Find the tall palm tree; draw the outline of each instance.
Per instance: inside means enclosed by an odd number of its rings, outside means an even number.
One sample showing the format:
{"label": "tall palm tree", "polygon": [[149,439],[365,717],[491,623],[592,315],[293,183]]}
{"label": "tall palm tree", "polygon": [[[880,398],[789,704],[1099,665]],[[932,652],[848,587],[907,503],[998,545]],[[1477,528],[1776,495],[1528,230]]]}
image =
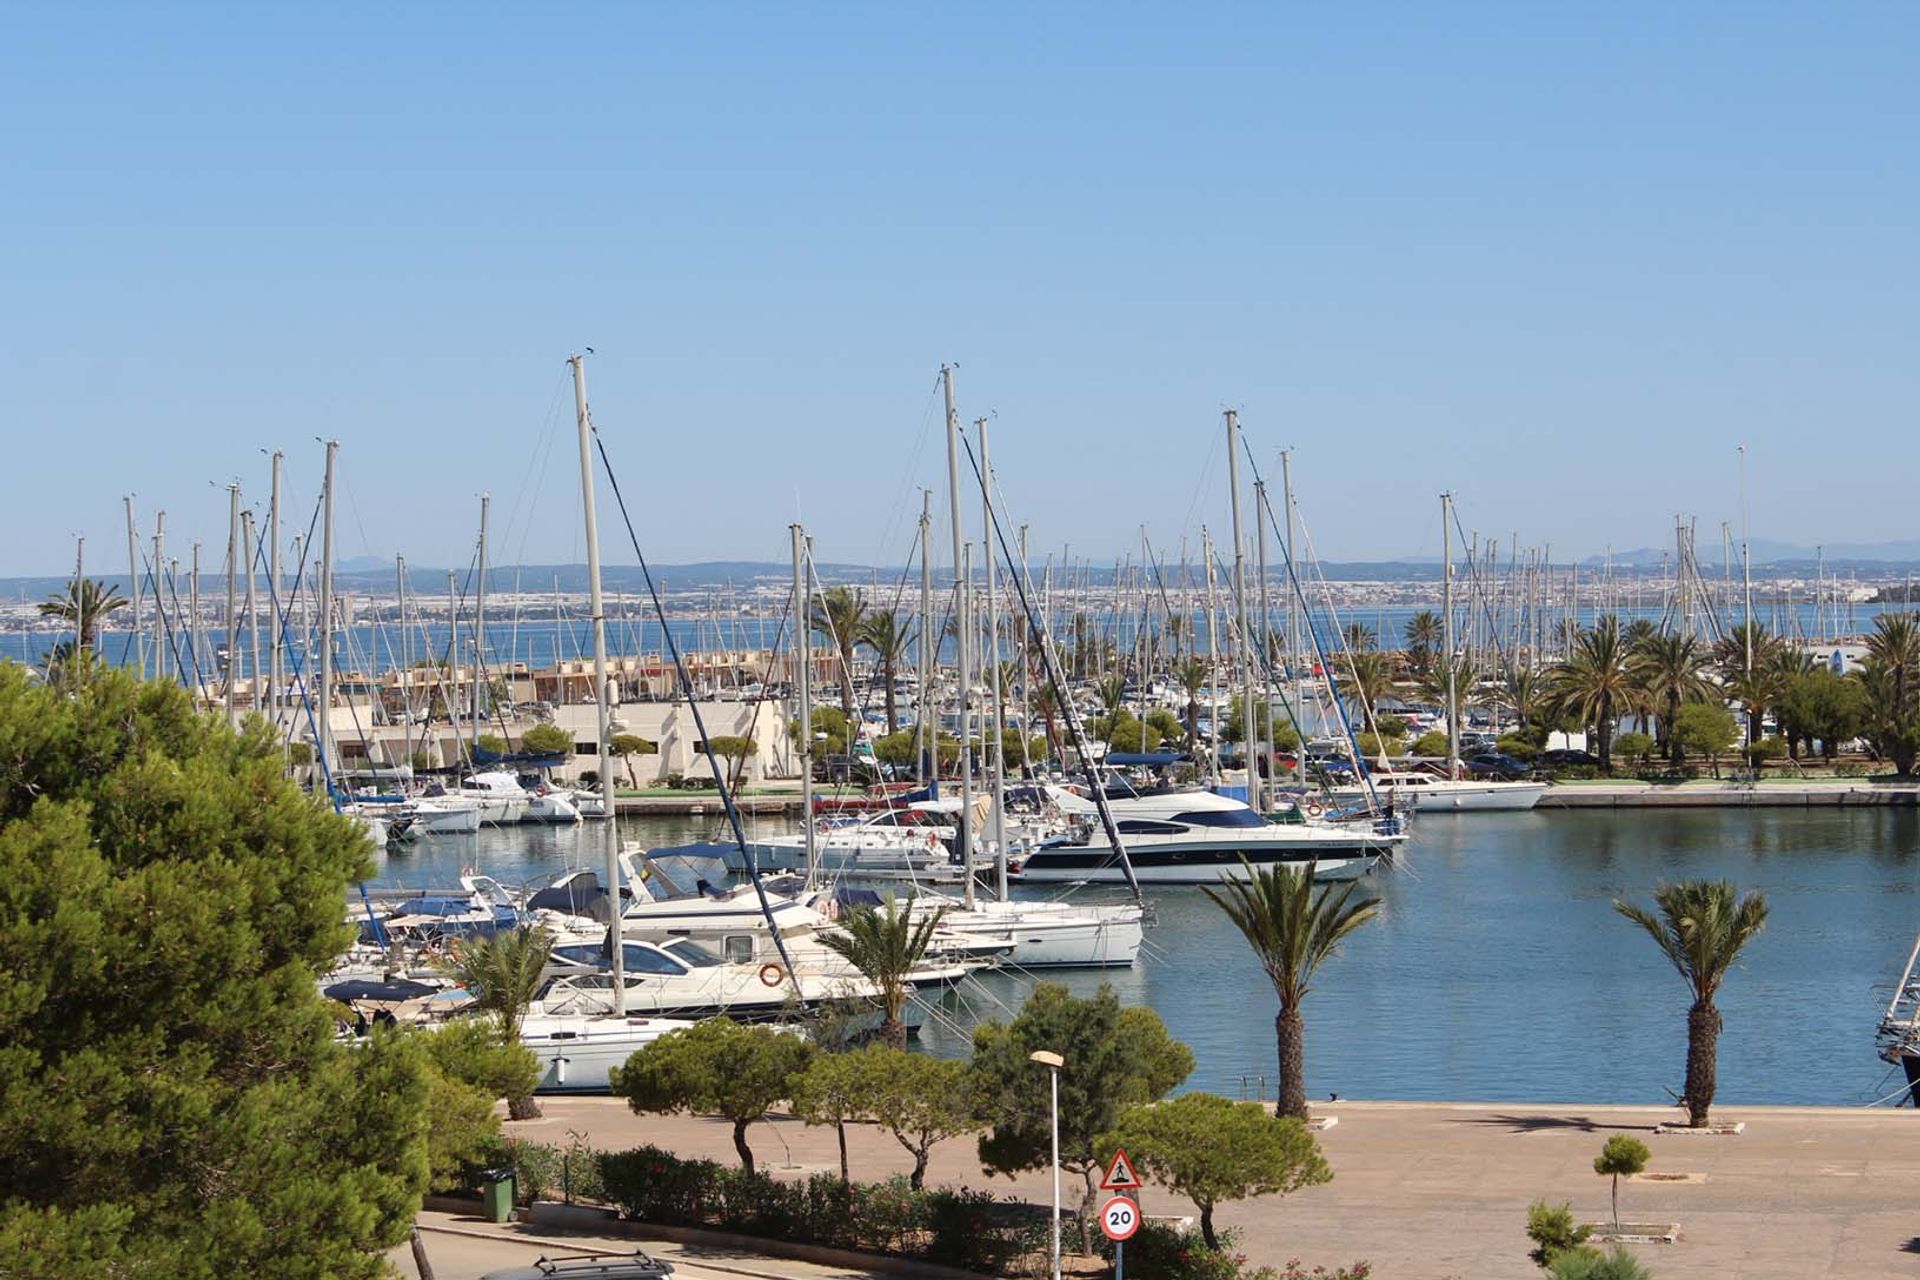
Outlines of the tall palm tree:
{"label": "tall palm tree", "polygon": [[1413,614],[1406,623],[1403,630],[1409,667],[1418,675],[1424,675],[1429,671],[1442,642],[1444,630],[1442,620],[1437,612],[1423,609]]}
{"label": "tall palm tree", "polygon": [[1628,653],[1627,668],[1640,696],[1658,712],[1660,742],[1668,751],[1671,762],[1678,766],[1682,759],[1680,744],[1672,729],[1681,704],[1715,697],[1715,690],[1703,673],[1709,654],[1697,638],[1676,633],[1656,633],[1644,639]]}
{"label": "tall palm tree", "polygon": [[1378,651],[1369,650],[1355,652],[1350,656],[1348,673],[1340,678],[1349,699],[1360,704],[1368,731],[1376,731],[1377,707],[1379,701],[1390,694],[1394,685],[1392,664],[1389,655]]}
{"label": "tall palm tree", "polygon": [[79,650],[89,652],[95,650],[101,623],[107,614],[125,607],[130,602],[119,595],[119,588],[93,579],[74,579],[69,581],[65,595],[52,597],[36,606],[40,616],[57,618],[74,625]]}
{"label": "tall palm tree", "polygon": [[1377,633],[1373,629],[1359,622],[1350,622],[1342,629],[1346,646],[1356,652],[1376,649],[1378,641]]}
{"label": "tall palm tree", "polygon": [[870,611],[861,621],[856,640],[874,650],[879,663],[884,684],[885,711],[888,735],[894,733],[898,724],[895,682],[898,667],[915,638],[913,627],[906,612],[896,609]]}
{"label": "tall palm tree", "polygon": [[810,629],[825,636],[837,648],[840,659],[840,685],[842,709],[850,726],[855,724],[853,673],[855,648],[861,641],[861,633],[867,610],[864,600],[847,586],[833,586],[814,600],[809,621]]}
{"label": "tall palm tree", "polygon": [[1280,1007],[1275,1020],[1279,1071],[1278,1109],[1280,1114],[1307,1119],[1304,1073],[1304,1021],[1300,1008],[1316,971],[1337,949],[1338,943],[1377,915],[1380,898],[1356,898],[1356,882],[1316,887],[1311,882],[1317,863],[1297,871],[1281,864],[1256,870],[1241,857],[1242,878],[1230,878],[1217,889],[1203,886],[1201,891],[1227,915],[1253,949],[1274,988]]}
{"label": "tall palm tree", "polygon": [[1635,687],[1626,667],[1627,652],[1616,617],[1605,614],[1590,627],[1577,633],[1567,658],[1548,673],[1548,689],[1556,705],[1593,729],[1602,770],[1610,771],[1614,726],[1622,711],[1634,705]]}
{"label": "tall palm tree", "polygon": [[[521,1022],[540,987],[552,952],[553,935],[544,928],[511,930],[461,942],[442,968],[473,998],[477,1011],[497,1017],[503,1041],[509,1045],[519,1043]],[[507,1098],[511,1119],[527,1119],[541,1116],[541,1109],[531,1096]]]}
{"label": "tall palm tree", "polygon": [[[1530,731],[1538,730],[1551,721],[1545,682],[1540,672],[1531,666],[1510,666],[1500,681],[1502,699],[1513,712],[1520,726]],[[1544,735],[1538,735],[1536,741],[1544,741]]]}
{"label": "tall palm tree", "polygon": [[1713,657],[1722,675],[1722,681],[1729,695],[1743,703],[1746,723],[1746,738],[1749,743],[1758,741],[1765,712],[1778,700],[1786,687],[1778,663],[1780,654],[1788,648],[1782,638],[1771,634],[1764,625],[1742,623],[1731,628],[1714,646]]}
{"label": "tall palm tree", "polygon": [[1744,946],[1763,928],[1768,910],[1764,896],[1757,892],[1739,894],[1731,881],[1694,880],[1660,885],[1654,893],[1654,910],[1616,900],[1615,910],[1642,927],[1661,949],[1690,988],[1694,998],[1689,1010],[1685,1103],[1692,1128],[1705,1128],[1716,1087],[1718,1038],[1723,1020],[1714,1002],[1723,980]]}
{"label": "tall palm tree", "polygon": [[915,921],[909,908],[902,906],[891,892],[886,896],[884,908],[863,905],[841,915],[837,930],[821,934],[821,941],[853,966],[878,988],[878,998],[883,1011],[882,1037],[896,1048],[905,1048],[906,1030],[902,1015],[911,991],[907,978],[924,957],[947,907],[942,907]]}
{"label": "tall palm tree", "polygon": [[1891,761],[1900,777],[1911,777],[1920,747],[1920,629],[1909,615],[1882,614],[1875,619],[1875,631],[1867,640],[1868,654],[1853,677],[1861,686],[1866,698],[1867,736],[1879,757]]}

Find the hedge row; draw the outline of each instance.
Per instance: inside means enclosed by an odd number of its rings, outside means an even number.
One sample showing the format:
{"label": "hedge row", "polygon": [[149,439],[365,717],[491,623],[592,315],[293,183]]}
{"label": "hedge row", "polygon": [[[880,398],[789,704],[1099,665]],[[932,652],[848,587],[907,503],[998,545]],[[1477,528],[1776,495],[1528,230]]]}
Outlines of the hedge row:
{"label": "hedge row", "polygon": [[903,1176],[878,1183],[843,1183],[835,1174],[817,1173],[802,1181],[784,1181],[704,1160],[682,1158],[656,1147],[601,1155],[599,1173],[605,1197],[628,1218],[658,1224],[697,1227],[803,1243],[918,1258],[967,1269],[1006,1272],[1025,1257],[1047,1248],[1048,1220],[1023,1206],[964,1188],[913,1191]]}

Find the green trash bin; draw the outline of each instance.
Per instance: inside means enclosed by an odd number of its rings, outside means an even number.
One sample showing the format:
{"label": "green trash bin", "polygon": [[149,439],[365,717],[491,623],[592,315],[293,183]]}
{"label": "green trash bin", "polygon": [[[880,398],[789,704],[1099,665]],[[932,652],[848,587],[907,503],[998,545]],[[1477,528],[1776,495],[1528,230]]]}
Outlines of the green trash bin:
{"label": "green trash bin", "polygon": [[514,1208],[515,1192],[515,1169],[510,1166],[484,1170],[481,1175],[481,1187],[483,1214],[490,1222],[505,1223],[511,1221]]}

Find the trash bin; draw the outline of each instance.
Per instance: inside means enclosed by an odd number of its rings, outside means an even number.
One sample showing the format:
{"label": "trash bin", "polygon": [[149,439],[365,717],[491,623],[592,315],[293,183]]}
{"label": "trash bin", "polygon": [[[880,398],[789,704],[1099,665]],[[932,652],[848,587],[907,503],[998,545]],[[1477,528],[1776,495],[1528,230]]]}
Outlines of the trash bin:
{"label": "trash bin", "polygon": [[509,1166],[484,1170],[480,1176],[483,1214],[489,1220],[496,1223],[505,1223],[511,1220],[514,1206],[516,1184],[514,1167]]}

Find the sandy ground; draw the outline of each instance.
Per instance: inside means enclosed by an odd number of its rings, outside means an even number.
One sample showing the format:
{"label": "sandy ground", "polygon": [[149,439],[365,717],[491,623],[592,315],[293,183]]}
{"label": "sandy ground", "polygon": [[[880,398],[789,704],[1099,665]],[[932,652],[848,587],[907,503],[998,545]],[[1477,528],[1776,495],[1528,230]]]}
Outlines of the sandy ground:
{"label": "sandy ground", "polygon": [[[1526,1258],[1525,1209],[1535,1198],[1567,1199],[1586,1221],[1607,1218],[1607,1181],[1592,1173],[1591,1160],[1611,1133],[1633,1133],[1652,1148],[1649,1174],[1694,1174],[1684,1182],[1632,1181],[1621,1188],[1622,1219],[1680,1224],[1677,1244],[1636,1246],[1661,1279],[1768,1277],[1920,1277],[1920,1113],[1913,1110],[1745,1107],[1715,1117],[1747,1124],[1740,1136],[1659,1135],[1653,1126],[1677,1118],[1672,1109],[1607,1106],[1374,1103],[1316,1104],[1315,1114],[1337,1119],[1319,1138],[1336,1175],[1331,1183],[1289,1196],[1224,1206],[1216,1217],[1241,1232],[1241,1246],[1255,1261],[1335,1265],[1368,1259],[1379,1277],[1479,1279],[1539,1275]],[[619,1099],[547,1099],[545,1119],[507,1126],[513,1133],[561,1143],[572,1130],[605,1150],[652,1142],[677,1152],[734,1162],[729,1125],[695,1118],[633,1115]],[[832,1131],[780,1118],[754,1127],[750,1141],[763,1168],[778,1175],[838,1168]],[[1045,1172],[992,1180],[981,1174],[969,1139],[936,1148],[928,1181],[972,1186],[1045,1203],[1051,1191]],[[889,1134],[864,1126],[849,1134],[853,1176],[865,1180],[905,1171],[911,1164]],[[1149,1214],[1186,1214],[1192,1207],[1150,1187],[1144,1198]],[[1077,1200],[1078,1181],[1065,1183],[1069,1206]]]}

